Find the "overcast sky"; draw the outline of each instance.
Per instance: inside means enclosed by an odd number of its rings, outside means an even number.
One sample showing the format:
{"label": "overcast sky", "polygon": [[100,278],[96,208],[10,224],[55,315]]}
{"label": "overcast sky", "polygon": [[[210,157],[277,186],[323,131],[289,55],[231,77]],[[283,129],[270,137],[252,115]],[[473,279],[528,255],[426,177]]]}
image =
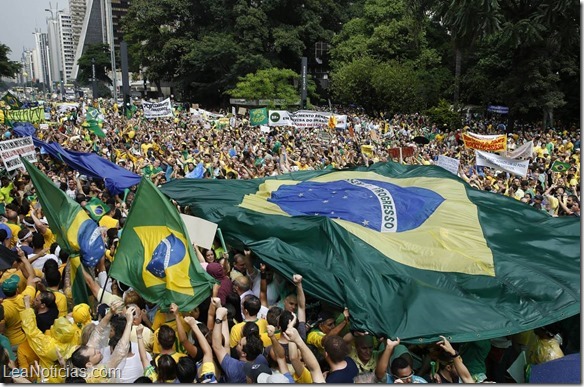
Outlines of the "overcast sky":
{"label": "overcast sky", "polygon": [[49,12],[45,11],[46,8],[50,8],[49,3],[54,10],[58,5],[60,9],[68,9],[69,5],[68,0],[62,0],[58,1],[54,0],[0,0],[1,9],[0,24],[0,43],[7,45],[11,50],[8,58],[19,62],[24,48],[29,49],[34,49],[34,38],[33,33],[37,27],[42,32],[47,32],[46,18],[50,16]]}

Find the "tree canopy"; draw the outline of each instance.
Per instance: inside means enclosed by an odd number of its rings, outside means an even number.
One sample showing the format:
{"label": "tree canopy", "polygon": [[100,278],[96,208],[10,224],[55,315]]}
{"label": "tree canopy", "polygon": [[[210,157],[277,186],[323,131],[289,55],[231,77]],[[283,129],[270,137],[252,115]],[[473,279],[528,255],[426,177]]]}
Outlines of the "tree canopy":
{"label": "tree canopy", "polygon": [[13,77],[20,70],[21,66],[19,62],[9,60],[8,56],[12,50],[4,44],[0,43],[0,77]]}
{"label": "tree canopy", "polygon": [[[579,120],[579,60],[580,50],[579,3],[574,0],[535,0],[527,2],[516,0],[304,0],[300,1],[282,0],[137,0],[132,2],[124,23],[125,39],[129,42],[131,61],[153,83],[171,82],[182,99],[214,105],[226,104],[228,95],[238,95],[242,90],[238,82],[246,82],[246,89],[260,89],[284,70],[299,73],[301,57],[308,56],[309,72],[330,84],[324,95],[337,103],[356,104],[371,112],[404,112],[425,111],[443,99],[451,103],[480,105],[499,104],[510,107],[510,118]],[[286,94],[294,92],[287,87]]]}

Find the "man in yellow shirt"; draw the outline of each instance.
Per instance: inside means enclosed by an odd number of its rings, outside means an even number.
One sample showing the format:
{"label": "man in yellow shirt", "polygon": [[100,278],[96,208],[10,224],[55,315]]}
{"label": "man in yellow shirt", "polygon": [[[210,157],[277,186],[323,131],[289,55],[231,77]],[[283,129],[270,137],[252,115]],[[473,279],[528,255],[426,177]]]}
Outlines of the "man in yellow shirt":
{"label": "man in yellow shirt", "polygon": [[[253,295],[248,295],[243,302],[243,309],[244,321],[233,326],[230,333],[230,347],[233,348],[237,346],[243,336],[243,328],[246,323],[253,322],[258,326],[260,336],[267,331],[267,327],[268,325],[267,320],[258,318],[257,314],[260,311],[261,305],[259,298]],[[264,346],[271,344],[271,340],[264,336]]]}
{"label": "man in yellow shirt", "polygon": [[5,335],[9,340],[14,349],[20,344],[25,341],[26,337],[22,329],[22,324],[20,316],[20,312],[24,309],[24,296],[28,296],[33,299],[36,294],[36,283],[40,282],[40,278],[33,275],[28,276],[26,289],[21,293],[18,293],[18,284],[21,278],[16,275],[12,275],[2,283],[2,289],[7,298],[2,303],[5,314]]}
{"label": "man in yellow shirt", "polygon": [[12,232],[12,237],[10,243],[9,248],[14,248],[18,241],[18,232],[22,229],[18,224],[18,216],[19,206],[15,203],[11,203],[5,206],[5,211],[5,215],[4,215],[7,219],[6,225],[9,227]]}

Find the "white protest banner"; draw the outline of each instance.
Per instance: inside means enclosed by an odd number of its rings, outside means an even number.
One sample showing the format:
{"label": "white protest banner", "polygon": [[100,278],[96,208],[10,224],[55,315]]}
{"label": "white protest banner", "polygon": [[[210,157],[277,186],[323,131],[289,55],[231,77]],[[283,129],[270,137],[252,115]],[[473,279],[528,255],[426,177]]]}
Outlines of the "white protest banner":
{"label": "white protest banner", "polygon": [[260,131],[263,133],[270,133],[271,130],[269,126],[264,125],[260,125]]}
{"label": "white protest banner", "polygon": [[7,171],[12,171],[20,168],[24,170],[25,168],[20,159],[21,155],[23,157],[32,163],[37,161],[33,142],[31,136],[3,141],[0,142],[0,155]]}
{"label": "white protest banner", "polygon": [[173,115],[172,108],[170,98],[168,98],[163,101],[159,102],[149,102],[142,100],[142,104],[144,112],[144,118],[151,118],[172,117]]}
{"label": "white protest banner", "polygon": [[79,103],[77,102],[65,102],[67,103],[62,103],[58,105],[57,104],[57,108],[58,112],[62,113],[72,109],[76,109],[79,107]]}
{"label": "white protest banner", "polygon": [[287,111],[281,110],[269,110],[269,121],[268,126],[295,126],[294,122],[291,118],[291,114]]}
{"label": "white protest banner", "polygon": [[447,170],[455,175],[458,175],[458,173],[460,161],[457,159],[442,155],[440,155],[439,154],[437,162],[434,164]]}
{"label": "white protest banner", "polygon": [[514,150],[515,151],[508,152],[507,157],[510,158],[514,159],[521,158],[528,158],[532,157],[533,153],[533,141],[529,141]]}
{"label": "white protest banner", "polygon": [[217,228],[217,224],[194,216],[183,214],[181,213],[180,215],[187,230],[191,242],[199,246],[207,249],[211,249]]}
{"label": "white protest banner", "polygon": [[503,170],[507,172],[512,173],[516,175],[524,177],[526,176],[529,162],[528,160],[524,161],[517,160],[501,156],[491,153],[475,150],[476,160],[476,166],[484,166]]}
{"label": "white protest banner", "polygon": [[[328,126],[331,113],[303,110],[292,113],[285,111],[279,111],[269,110],[269,126],[293,126],[297,128],[308,128]],[[335,128],[343,129],[347,128],[347,115],[334,115],[336,123]]]}
{"label": "white protest banner", "polygon": [[42,130],[47,130],[49,129],[49,125],[47,124],[39,124],[39,129]]}

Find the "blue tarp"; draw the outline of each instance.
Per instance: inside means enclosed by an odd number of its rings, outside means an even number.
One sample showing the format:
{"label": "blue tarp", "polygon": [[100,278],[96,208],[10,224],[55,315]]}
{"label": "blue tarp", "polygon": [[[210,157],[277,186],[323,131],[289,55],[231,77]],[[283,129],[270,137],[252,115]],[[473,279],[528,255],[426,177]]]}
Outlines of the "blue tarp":
{"label": "blue tarp", "polygon": [[14,135],[21,137],[33,136],[35,134],[36,130],[36,129],[31,123],[27,122],[18,122],[20,123],[15,123],[13,129]]}
{"label": "blue tarp", "polygon": [[124,193],[124,189],[140,183],[141,177],[112,162],[93,153],[88,153],[66,150],[57,143],[53,142],[47,143],[33,137],[33,141],[35,146],[43,148],[50,155],[62,161],[75,170],[85,175],[90,177],[104,180],[106,188],[112,195]]}
{"label": "blue tarp", "polygon": [[529,383],[564,384],[570,383],[581,384],[581,357],[580,353],[563,356],[562,358],[532,366]]}

